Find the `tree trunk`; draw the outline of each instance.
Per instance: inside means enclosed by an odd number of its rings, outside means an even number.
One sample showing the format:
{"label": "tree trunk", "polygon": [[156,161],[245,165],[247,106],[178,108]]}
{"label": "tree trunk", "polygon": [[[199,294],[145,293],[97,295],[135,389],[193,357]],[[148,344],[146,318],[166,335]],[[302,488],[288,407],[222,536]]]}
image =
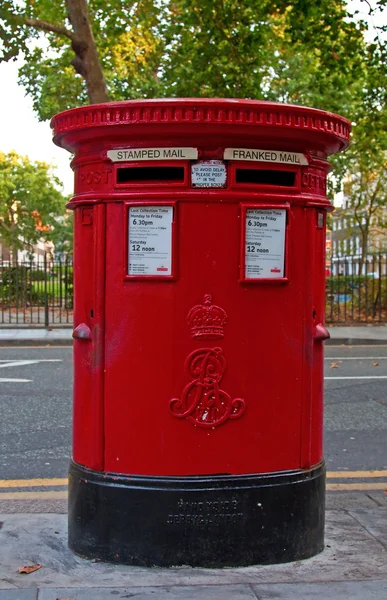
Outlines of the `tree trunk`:
{"label": "tree trunk", "polygon": [[91,104],[105,102],[109,100],[108,92],[90,22],[87,4],[87,0],[66,0],[66,5],[70,21],[76,38],[71,44],[76,56],[72,63],[76,71],[85,78],[87,89],[88,97]]}
{"label": "tree trunk", "polygon": [[[369,224],[365,225],[365,229],[361,231],[362,244],[361,255],[359,266],[359,275],[362,275],[362,272],[364,264],[368,265],[367,264],[366,262],[368,251],[368,225]],[[367,266],[366,267],[366,271],[365,276],[367,273]]]}
{"label": "tree trunk", "polygon": [[16,245],[12,245],[10,248],[11,261],[12,267],[16,268],[18,265],[18,248]]}

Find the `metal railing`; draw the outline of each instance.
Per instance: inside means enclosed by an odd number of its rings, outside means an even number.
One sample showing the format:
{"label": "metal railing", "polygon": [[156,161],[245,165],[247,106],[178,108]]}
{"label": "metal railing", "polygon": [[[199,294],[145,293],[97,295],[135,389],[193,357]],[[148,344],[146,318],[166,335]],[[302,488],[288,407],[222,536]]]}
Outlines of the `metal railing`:
{"label": "metal railing", "polygon": [[[0,259],[0,327],[30,326],[45,327],[73,324],[73,264],[70,256],[54,260],[51,255],[47,254],[33,260],[27,260],[12,262]],[[385,254],[368,257],[366,262],[362,265],[357,257],[333,257],[326,277],[326,323],[387,323],[387,259]]]}
{"label": "metal railing", "polygon": [[25,325],[47,327],[61,325],[70,325],[73,321],[73,270],[72,257],[66,256],[61,259],[53,259],[51,255],[46,254],[30,260],[15,261],[3,260],[0,255],[0,325],[10,327]]}
{"label": "metal railing", "polygon": [[387,323],[387,259],[385,254],[371,255],[362,263],[358,257],[333,257],[326,280],[326,322],[331,323],[369,323]]}

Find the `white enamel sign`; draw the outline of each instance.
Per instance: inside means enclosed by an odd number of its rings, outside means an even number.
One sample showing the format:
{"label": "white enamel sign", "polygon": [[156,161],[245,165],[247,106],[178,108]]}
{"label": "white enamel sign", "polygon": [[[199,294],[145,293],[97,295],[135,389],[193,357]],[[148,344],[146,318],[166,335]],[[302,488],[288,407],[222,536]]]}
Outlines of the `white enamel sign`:
{"label": "white enamel sign", "polygon": [[209,187],[224,187],[226,184],[226,166],[221,160],[209,160],[207,161],[201,161],[192,165],[191,176],[192,174],[192,186],[204,188]]}
{"label": "white enamel sign", "polygon": [[157,207],[145,206],[147,207],[136,207],[132,206],[129,210],[129,231],[128,260],[129,266],[128,271],[129,275],[133,275],[140,276],[144,275],[169,276],[172,274],[172,233],[173,207],[169,206]]}
{"label": "white enamel sign", "polygon": [[245,275],[246,279],[259,279],[263,278],[274,279],[284,277],[285,240],[286,222],[286,210],[282,209],[246,209],[245,234]]}
{"label": "white enamel sign", "polygon": [[183,159],[196,160],[198,157],[198,152],[197,148],[189,147],[162,147],[158,148],[135,148],[111,150],[107,151],[107,157],[111,159],[113,162],[136,161],[165,160],[185,160]]}
{"label": "white enamel sign", "polygon": [[307,158],[304,154],[288,151],[265,150],[261,149],[226,148],[224,152],[224,159],[231,160],[278,163],[282,164],[305,165],[309,165]]}

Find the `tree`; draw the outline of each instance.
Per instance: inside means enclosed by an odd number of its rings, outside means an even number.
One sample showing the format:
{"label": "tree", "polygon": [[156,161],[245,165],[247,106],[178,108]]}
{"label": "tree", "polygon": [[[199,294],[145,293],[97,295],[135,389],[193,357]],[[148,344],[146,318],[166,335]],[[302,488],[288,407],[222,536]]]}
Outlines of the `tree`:
{"label": "tree", "polygon": [[0,153],[0,236],[4,244],[12,250],[12,256],[15,261],[19,249],[31,249],[40,239],[51,240],[57,223],[56,217],[64,213],[66,199],[61,192],[59,179],[52,174],[50,166],[42,162],[32,162],[26,157],[20,157],[13,151],[8,154]]}
{"label": "tree", "polygon": [[169,4],[170,17],[166,35],[168,51],[162,62],[162,82],[166,90],[174,95],[184,95],[240,97],[289,102],[333,110],[343,106],[343,100],[349,101],[351,84],[358,78],[365,49],[363,33],[366,24],[352,20],[344,0],[320,0],[316,2],[304,0],[244,0],[217,0],[192,3],[187,0],[175,0]]}
{"label": "tree", "polygon": [[378,161],[374,163],[371,169],[364,165],[363,161],[359,160],[356,172],[349,172],[344,187],[344,193],[348,200],[348,208],[345,213],[353,215],[354,223],[361,235],[361,254],[359,271],[362,272],[362,268],[370,249],[370,234],[373,228],[375,234],[378,229],[385,229],[387,222],[387,161],[386,157],[381,156]]}
{"label": "tree", "polygon": [[[386,152],[387,112],[387,47],[384,42],[387,26],[376,25],[372,42],[366,36],[368,24],[357,18],[349,0],[237,0],[57,0],[4,0],[0,7],[0,60],[9,60],[22,54],[26,62],[20,70],[20,80],[31,97],[36,113],[43,120],[62,110],[83,104],[143,97],[168,96],[242,97],[304,104],[340,113],[351,118],[354,126],[351,151],[333,157],[332,191],[339,186],[348,172],[358,182],[357,173],[363,173],[363,181],[370,181],[378,170],[381,153]],[[378,24],[378,12],[385,8],[387,0],[360,0]]]}
{"label": "tree", "polygon": [[163,41],[159,34],[163,12],[152,0],[129,1],[119,0],[91,0],[23,0],[4,0],[0,8],[0,38],[3,50],[0,60],[9,60],[22,54],[26,62],[20,71],[20,80],[33,100],[34,109],[42,120],[47,119],[57,112],[81,104],[104,102],[110,99],[120,99],[155,95],[158,88],[157,72],[163,47]]}
{"label": "tree", "polygon": [[332,193],[338,190],[343,179],[346,208],[341,214],[352,219],[361,239],[361,248],[360,271],[370,251],[370,234],[372,229],[385,230],[387,222],[387,48],[381,37],[377,34],[372,43],[368,44],[363,61],[363,72],[359,81],[352,86],[351,113],[353,128],[352,141],[349,149],[344,154],[331,157],[336,178],[332,187]]}
{"label": "tree", "polygon": [[52,229],[50,240],[54,245],[54,249],[56,257],[71,256],[73,251],[73,227],[74,223],[73,218],[73,214],[71,210],[66,210],[63,215],[57,216],[55,219],[55,224]]}
{"label": "tree", "polygon": [[[21,82],[33,99],[34,107],[41,120],[49,118],[58,111],[81,104],[142,97],[169,96],[202,96],[239,97],[291,101],[342,112],[350,103],[352,86],[360,77],[366,48],[363,35],[365,24],[354,20],[344,0],[196,0],[105,0],[3,0],[0,10],[0,35],[3,47],[3,61],[23,54],[25,63],[20,72]],[[46,43],[42,49],[42,35]]]}

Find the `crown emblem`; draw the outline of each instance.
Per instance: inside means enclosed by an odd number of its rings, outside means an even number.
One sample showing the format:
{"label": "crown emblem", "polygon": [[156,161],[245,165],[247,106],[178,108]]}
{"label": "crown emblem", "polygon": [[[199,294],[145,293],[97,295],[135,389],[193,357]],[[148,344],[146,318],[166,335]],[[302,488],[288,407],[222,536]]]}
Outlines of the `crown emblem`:
{"label": "crown emblem", "polygon": [[191,330],[191,336],[195,339],[220,339],[224,337],[224,326],[227,320],[227,313],[220,307],[212,304],[212,300],[211,295],[205,294],[203,305],[198,305],[194,307],[189,311],[187,319]]}

